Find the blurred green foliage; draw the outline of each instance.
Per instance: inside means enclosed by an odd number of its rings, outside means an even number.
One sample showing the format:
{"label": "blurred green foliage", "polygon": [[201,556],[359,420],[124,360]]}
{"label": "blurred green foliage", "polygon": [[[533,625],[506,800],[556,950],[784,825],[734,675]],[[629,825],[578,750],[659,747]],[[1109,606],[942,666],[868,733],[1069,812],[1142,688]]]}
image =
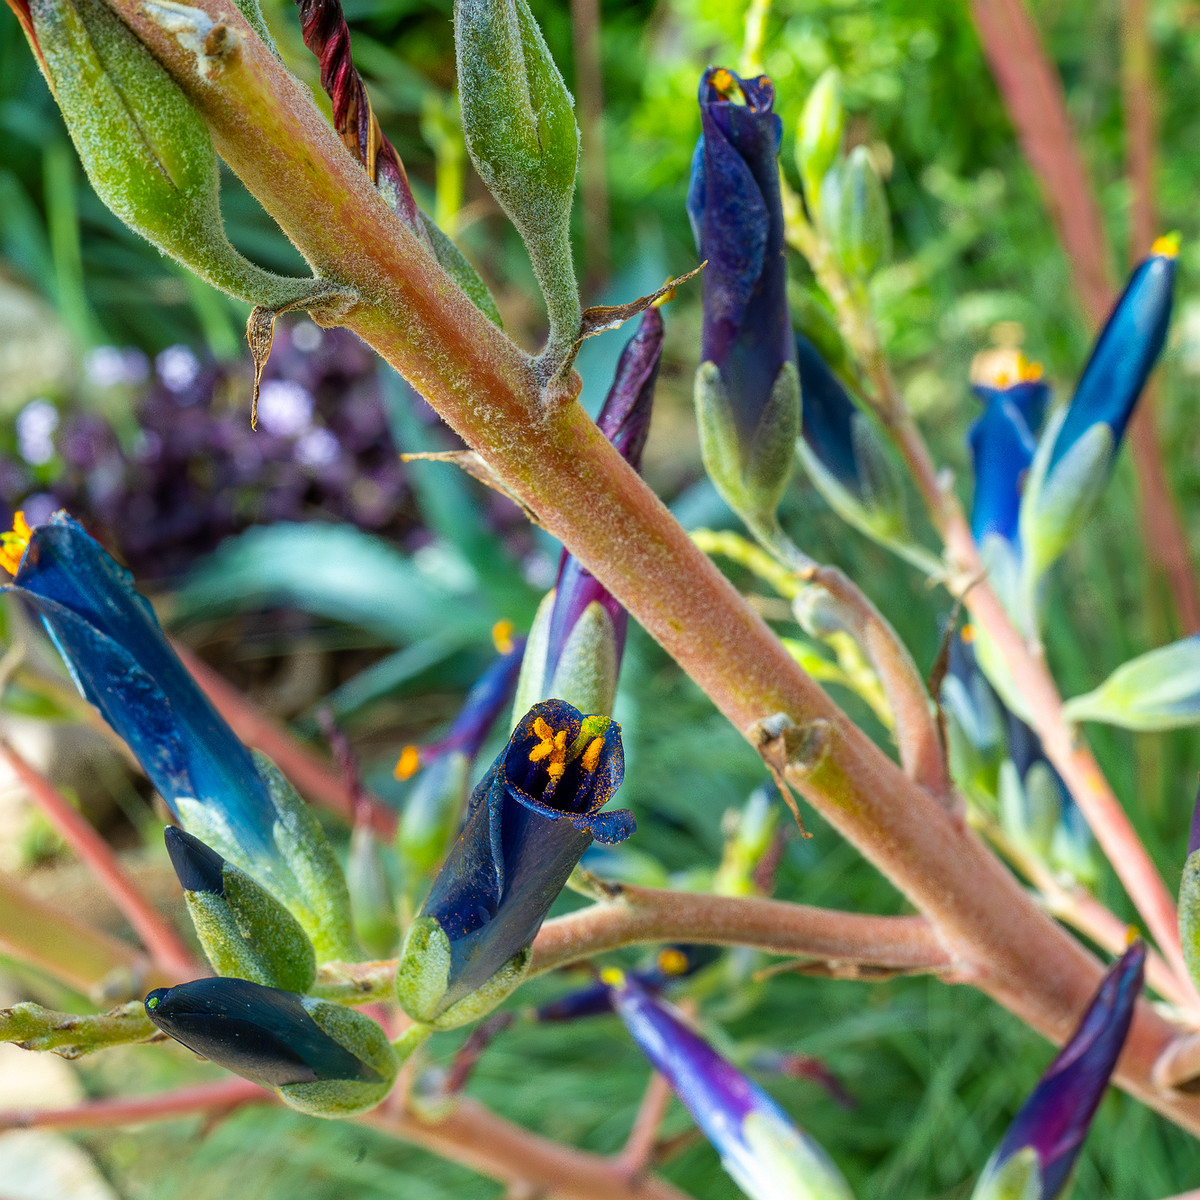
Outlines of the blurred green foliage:
{"label": "blurred green foliage", "polygon": [[[776,0],[763,59],[776,84],[789,172],[795,124],[808,89],[830,64],[841,70],[851,139],[884,163],[896,243],[892,263],[872,281],[873,302],[905,393],[929,432],[937,458],[969,481],[963,434],[976,412],[965,385],[970,356],[1020,325],[1027,354],[1045,361],[1060,398],[1068,394],[1090,341],[1062,255],[989,74],[965,5],[938,0]],[[735,1039],[823,1056],[860,1103],[848,1114],[809,1083],[768,1078],[771,1093],[830,1150],[863,1198],[961,1198],[1051,1054],[1045,1043],[973,991],[920,979],[868,985],[784,975],[743,989],[748,1002],[727,1021]],[[67,395],[89,346],[133,344],[151,354],[179,341],[231,356],[246,309],[188,278],[122,227],[91,194],[15,20],[0,14],[0,410],[7,418],[35,395]],[[536,587],[505,581],[518,567],[468,515],[471,493],[437,481],[452,468],[423,463],[412,475],[424,519],[450,549],[421,572],[396,555],[350,605],[331,578],[304,578],[310,562],[279,546],[269,579],[253,540],[229,548],[178,597],[180,615],[253,633],[256,610],[280,602],[307,613],[301,632],[360,654],[322,696],[350,718],[371,780],[401,796],[387,776],[396,747],[449,713],[472,672],[443,666],[500,614],[526,617]],[[612,216],[611,281],[589,300],[628,299],[695,263],[682,205],[698,123],[694,88],[709,60],[737,64],[743,9],[729,0],[610,0],[602,6],[606,165]],[[369,1130],[249,1109],[209,1129],[196,1120],[80,1135],[122,1196],[137,1200],[404,1196],[406,1200],[501,1196],[500,1187]],[[532,348],[543,320],[524,250],[476,178],[456,181],[450,0],[349,0],[355,58],[424,208],[457,215],[458,240],[491,285],[511,331]],[[758,758],[645,636],[633,632],[618,705],[630,762],[623,799],[639,813],[637,848],[674,873],[716,866],[722,814],[761,781]],[[1185,235],[1160,414],[1167,466],[1187,529],[1200,511],[1200,465],[1194,414],[1200,382],[1200,222],[1193,203],[1200,132],[1200,21],[1186,0],[1156,0],[1150,25],[1163,86],[1158,184],[1162,224]],[[1093,687],[1119,663],[1175,636],[1169,598],[1146,570],[1127,455],[1089,532],[1071,550],[1049,596],[1048,655],[1066,695]],[[611,1018],[563,1029],[517,1026],[481,1060],[471,1091],[523,1125],[604,1153],[620,1149],[648,1073]],[[1115,247],[1125,246],[1128,204],[1120,97],[1119,6],[1075,1],[1039,5],[1037,16],[1060,71]],[[1101,763],[1171,885],[1182,867],[1197,759],[1194,734],[1138,735],[1094,727],[1088,731]],[[1197,1180],[1200,1147],[1126,1097],[1110,1092],[1082,1156],[1076,1194],[1089,1200],[1156,1200]],[[784,519],[803,547],[856,577],[928,668],[948,601],[884,552],[847,529],[807,487],[796,484]],[[694,285],[667,309],[668,344],[646,470],[652,484],[704,523],[723,519],[699,478],[689,396],[700,314]],[[811,814],[812,841],[789,843],[777,895],[873,913],[903,911],[901,898]],[[95,1059],[82,1072],[92,1092],[142,1091],[195,1077],[183,1051],[152,1046]],[[238,182],[226,177],[223,206],[232,242],[264,266],[295,273],[300,259]],[[664,1170],[700,1200],[735,1196],[708,1146],[694,1145]],[[265,12],[289,65],[311,85],[318,79],[285,0],[270,0]],[[531,0],[567,81],[575,80],[568,5]],[[590,403],[602,395],[621,340],[611,335],[587,346],[580,362]],[[238,653],[287,658],[287,625]],[[562,980],[540,980],[516,998],[521,1006],[562,989]],[[1122,916],[1133,916],[1109,871],[1100,894]],[[433,1041],[434,1059],[447,1064],[458,1040],[447,1034]],[[414,449],[427,431],[401,420],[401,442]],[[576,204],[577,248],[589,238],[589,214]],[[438,606],[454,609],[453,629],[435,630]],[[687,1127],[681,1109],[672,1108],[667,1132]]]}

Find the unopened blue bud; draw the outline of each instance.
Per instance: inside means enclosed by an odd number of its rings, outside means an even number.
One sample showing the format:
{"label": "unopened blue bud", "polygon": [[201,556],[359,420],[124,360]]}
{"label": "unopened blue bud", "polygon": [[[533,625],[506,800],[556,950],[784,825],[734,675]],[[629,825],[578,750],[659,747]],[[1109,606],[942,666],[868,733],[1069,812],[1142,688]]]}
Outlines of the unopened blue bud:
{"label": "unopened blue bud", "polygon": [[315,1116],[348,1117],[371,1109],[387,1095],[400,1065],[398,1058],[382,1029],[365,1015],[343,1007],[239,979],[210,978],[152,991],[145,1000],[146,1014],[159,1029],[203,1057],[276,1092],[291,1107]]}

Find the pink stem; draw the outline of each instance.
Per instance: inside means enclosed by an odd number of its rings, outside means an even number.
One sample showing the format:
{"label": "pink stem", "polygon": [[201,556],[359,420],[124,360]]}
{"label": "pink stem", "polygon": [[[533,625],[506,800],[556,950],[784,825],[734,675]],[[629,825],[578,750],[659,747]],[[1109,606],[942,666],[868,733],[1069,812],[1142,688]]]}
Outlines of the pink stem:
{"label": "pink stem", "polygon": [[101,883],[132,927],[160,971],[178,981],[195,978],[199,974],[206,974],[167,920],[156,910],[122,866],[109,845],[92,826],[57,790],[50,781],[32,766],[8,743],[0,740],[0,751],[44,816]]}
{"label": "pink stem", "polygon": [[121,1097],[87,1101],[73,1107],[57,1109],[18,1109],[0,1112],[0,1130],[31,1128],[65,1129],[110,1127],[165,1120],[195,1113],[230,1110],[251,1103],[274,1103],[274,1096],[255,1084],[237,1077],[165,1092],[134,1097]]}

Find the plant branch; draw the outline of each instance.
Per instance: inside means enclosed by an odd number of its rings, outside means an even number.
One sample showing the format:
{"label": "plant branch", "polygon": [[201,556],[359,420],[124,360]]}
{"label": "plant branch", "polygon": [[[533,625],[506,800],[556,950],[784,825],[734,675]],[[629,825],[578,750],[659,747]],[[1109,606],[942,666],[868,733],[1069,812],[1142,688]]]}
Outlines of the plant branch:
{"label": "plant branch", "polygon": [[469,1098],[460,1098],[449,1115],[439,1121],[424,1121],[411,1114],[384,1106],[360,1118],[367,1125],[414,1143],[507,1184],[530,1186],[557,1200],[687,1200],[686,1196],[669,1184],[649,1176],[631,1180],[621,1163],[556,1143],[512,1124]]}
{"label": "plant branch", "polygon": [[271,1093],[249,1081],[234,1077],[175,1090],[132,1097],[118,1097],[86,1101],[68,1108],[54,1109],[20,1109],[0,1111],[0,1130],[38,1128],[63,1130],[112,1127],[166,1120],[198,1113],[227,1112],[248,1103],[275,1103]]}
{"label": "plant branch", "polygon": [[914,916],[875,916],[831,910],[754,897],[728,897],[621,885],[612,899],[545,922],[535,942],[530,974],[553,970],[596,955],[635,944],[680,941],[700,944],[749,946],[780,955],[899,968],[950,969],[956,964],[925,918]]}
{"label": "plant branch", "polygon": [[933,523],[944,542],[956,585],[973,617],[994,642],[1025,701],[1046,753],[1062,776],[1147,927],[1182,984],[1192,994],[1192,1007],[1200,1004],[1183,961],[1174,901],[1149,855],[1091,753],[1063,719],[1062,700],[1039,647],[1031,647],[1019,633],[986,578],[986,572],[969,527],[953,492],[943,486],[925,441],[896,388],[872,320],[842,275],[823,240],[805,220],[794,195],[785,204],[788,240],[809,259],[820,282],[834,304],[844,333],[863,363],[875,392],[875,406],[906,464]]}
{"label": "plant branch", "polygon": [[173,647],[195,680],[238,737],[270,758],[301,794],[338,814],[351,823],[355,821],[361,804],[371,826],[381,837],[390,838],[396,833],[397,816],[382,801],[366,792],[356,792],[347,778],[331,764],[296,740],[283,726],[261,712],[242,694],[179,642],[173,642]]}
{"label": "plant branch", "polygon": [[672,1094],[670,1086],[664,1076],[656,1071],[651,1074],[629,1136],[617,1160],[632,1180],[640,1179],[653,1162],[660,1128],[667,1111]]}
{"label": "plant branch", "polygon": [[[577,405],[544,406],[529,361],[457,288],[380,197],[300,85],[254,37],[241,16],[216,0],[196,0],[196,6],[237,34],[237,51],[203,77],[193,55],[143,10],[141,0],[112,0],[114,8],[173,75],[209,123],[221,154],[323,277],[356,290],[361,301],[343,320],[415,386],[505,483],[664,647],[743,733],[779,713],[800,727],[827,722],[828,749],[803,780],[802,793],[935,924],[951,955],[971,963],[971,981],[1050,1038],[1062,1042],[1099,984],[1100,964],[1037,907],[1007,869],[964,824],[920,789],[859,730],[800,667]],[[1143,1003],[1132,1027],[1119,1079],[1136,1096],[1190,1129],[1200,1130],[1200,1099],[1161,1093],[1149,1080],[1152,1065],[1174,1028]]]}
{"label": "plant branch", "polygon": [[194,978],[204,971],[170,923],[155,908],[121,864],[108,844],[93,827],[58,791],[49,780],[32,766],[6,741],[0,738],[0,752],[41,812],[83,863],[92,871],[127,920],[160,971],[178,981]]}

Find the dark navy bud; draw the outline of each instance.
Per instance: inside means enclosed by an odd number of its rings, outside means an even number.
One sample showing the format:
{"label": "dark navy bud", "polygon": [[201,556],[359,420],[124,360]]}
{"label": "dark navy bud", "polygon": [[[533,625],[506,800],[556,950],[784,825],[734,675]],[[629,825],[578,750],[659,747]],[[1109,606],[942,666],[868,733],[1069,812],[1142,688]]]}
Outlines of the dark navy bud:
{"label": "dark navy bud", "polygon": [[167,826],[164,831],[164,840],[174,869],[180,884],[185,891],[207,893],[224,897],[225,887],[223,872],[226,860],[197,838],[176,826]]}

